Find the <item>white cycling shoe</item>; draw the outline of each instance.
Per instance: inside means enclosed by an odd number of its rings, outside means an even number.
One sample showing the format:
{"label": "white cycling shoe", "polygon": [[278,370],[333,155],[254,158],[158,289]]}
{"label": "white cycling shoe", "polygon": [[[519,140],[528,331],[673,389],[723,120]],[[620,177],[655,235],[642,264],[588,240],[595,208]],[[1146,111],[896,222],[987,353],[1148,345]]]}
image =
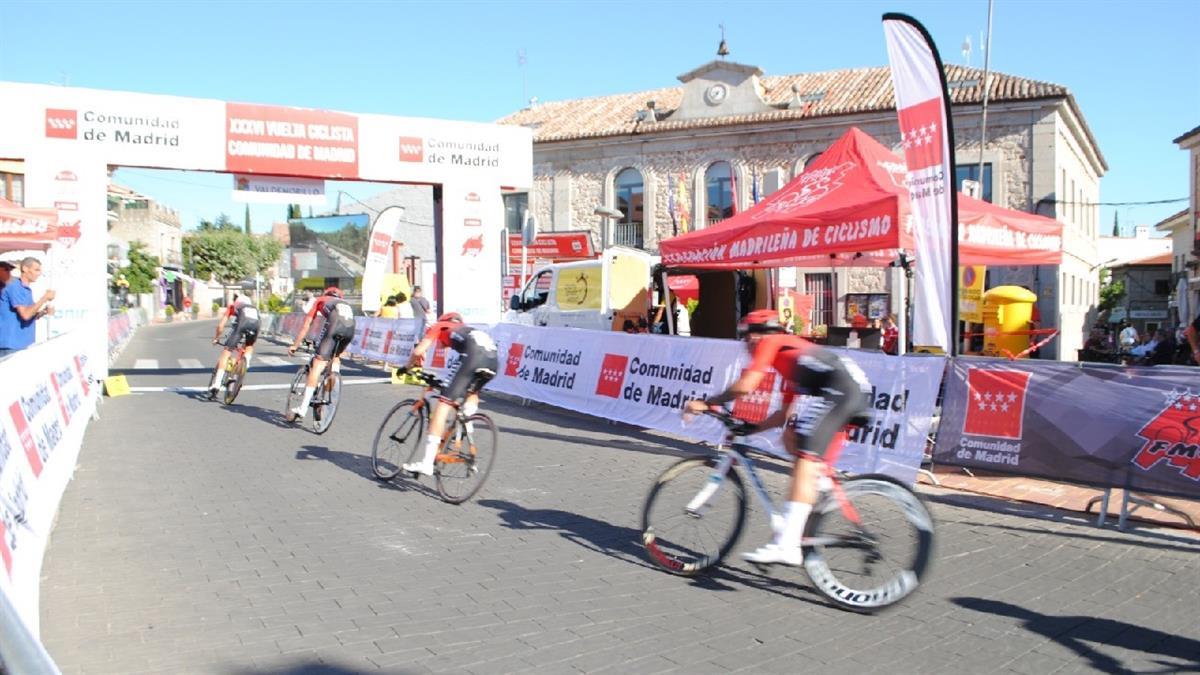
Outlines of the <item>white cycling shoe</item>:
{"label": "white cycling shoe", "polygon": [[428,463],[424,462],[415,462],[413,463],[407,463],[402,465],[402,470],[406,472],[420,474],[427,476],[433,475],[434,471],[434,465],[432,462]]}
{"label": "white cycling shoe", "polygon": [[773,543],[769,543],[752,552],[743,553],[742,558],[749,562],[757,564],[783,564],[795,566],[801,566],[803,562],[803,553],[801,547],[791,547],[783,546]]}

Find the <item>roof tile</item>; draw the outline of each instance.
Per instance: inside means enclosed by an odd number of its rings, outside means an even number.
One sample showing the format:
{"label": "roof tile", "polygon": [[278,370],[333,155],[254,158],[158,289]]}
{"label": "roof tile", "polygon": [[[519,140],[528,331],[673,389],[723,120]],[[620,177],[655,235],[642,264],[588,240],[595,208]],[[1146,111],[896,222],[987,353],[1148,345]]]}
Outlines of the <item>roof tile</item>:
{"label": "roof tile", "polygon": [[[894,108],[894,95],[889,67],[871,67],[823,72],[761,77],[766,102],[780,109],[761,113],[672,121],[670,113],[679,107],[683,92],[683,86],[606,96],[545,103],[509,114],[498,123],[533,127],[535,142],[543,142],[631,134],[637,131],[661,131],[831,116],[888,110]],[[989,102],[1028,100],[1070,96],[1068,89],[1061,85],[994,72],[990,76]],[[951,65],[946,67],[947,82],[951,84],[950,97],[953,104],[971,104],[982,102],[982,69]],[[787,109],[794,84],[801,95],[824,92],[824,97],[795,109]],[[658,121],[637,122],[636,116],[649,100],[655,100]],[[972,80],[976,83],[971,86],[952,86]]]}

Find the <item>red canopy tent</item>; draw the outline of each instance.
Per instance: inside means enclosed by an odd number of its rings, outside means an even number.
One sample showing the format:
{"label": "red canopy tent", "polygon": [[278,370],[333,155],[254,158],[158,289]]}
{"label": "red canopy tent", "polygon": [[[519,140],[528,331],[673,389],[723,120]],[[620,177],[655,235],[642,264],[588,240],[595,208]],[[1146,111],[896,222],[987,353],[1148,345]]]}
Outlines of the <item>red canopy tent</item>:
{"label": "red canopy tent", "polygon": [[[665,267],[722,270],[777,267],[886,266],[894,263],[898,249],[914,251],[904,160],[857,128],[851,128],[803,173],[758,204],[714,226],[662,241],[659,245]],[[1061,260],[1062,225],[1051,218],[1015,211],[959,194],[959,263],[963,265],[1020,265],[1059,264]]]}
{"label": "red canopy tent", "polygon": [[[660,250],[664,266],[716,270],[828,264],[830,254],[849,254],[845,260],[861,252],[912,249],[905,167],[901,160],[864,132],[852,127],[803,173],[758,204],[714,226],[661,241]],[[894,259],[893,253],[887,253],[883,265]]]}
{"label": "red canopy tent", "polygon": [[0,198],[0,250],[46,248],[56,241],[58,236],[57,213],[52,209],[38,209],[22,208],[7,200]]}

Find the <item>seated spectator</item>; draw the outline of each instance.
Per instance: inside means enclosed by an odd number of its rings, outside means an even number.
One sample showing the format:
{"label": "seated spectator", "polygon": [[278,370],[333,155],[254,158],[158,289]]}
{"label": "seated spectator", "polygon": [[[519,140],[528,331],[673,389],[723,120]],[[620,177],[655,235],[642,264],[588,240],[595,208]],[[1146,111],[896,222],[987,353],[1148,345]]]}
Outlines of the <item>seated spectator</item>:
{"label": "seated spectator", "polygon": [[1169,331],[1159,329],[1156,334],[1156,345],[1145,357],[1147,362],[1151,365],[1168,365],[1174,362],[1177,345]]}

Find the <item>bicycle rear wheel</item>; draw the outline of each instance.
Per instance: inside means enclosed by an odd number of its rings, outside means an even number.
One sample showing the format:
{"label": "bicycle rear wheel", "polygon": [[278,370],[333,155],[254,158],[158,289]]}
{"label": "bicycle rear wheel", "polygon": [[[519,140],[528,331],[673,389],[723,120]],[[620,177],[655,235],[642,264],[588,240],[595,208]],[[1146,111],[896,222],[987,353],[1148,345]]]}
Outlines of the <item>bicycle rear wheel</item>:
{"label": "bicycle rear wheel", "polygon": [[303,394],[305,387],[310,366],[306,364],[296,374],[290,386],[285,408],[284,413],[285,420],[290,423],[296,421],[296,418],[291,411],[303,401]]}
{"label": "bicycle rear wheel", "polygon": [[452,428],[454,434],[437,460],[435,471],[437,489],[443,500],[450,503],[459,504],[474,496],[481,488],[491,471],[498,449],[498,432],[493,421],[486,414],[476,413],[460,424],[456,421]]}
{"label": "bicycle rear wheel", "polygon": [[926,572],[932,555],[934,525],[932,517],[919,497],[901,483],[886,475],[867,475],[843,481],[841,485],[852,511],[858,513],[859,523],[852,522],[847,516],[848,509],[833,495],[825,495],[815,507],[805,527],[805,567],[816,588],[838,606],[858,612],[871,613],[895,604],[915,591]]}
{"label": "bicycle rear wheel", "polygon": [[718,460],[711,457],[684,459],[671,466],[659,477],[647,496],[642,512],[642,542],[651,560],[665,571],[682,576],[694,576],[719,563],[734,548],[743,528],[747,510],[746,498],[741,477],[731,469],[722,477],[716,491],[709,495],[699,509],[688,509],[689,505],[709,485]]}
{"label": "bicycle rear wheel", "polygon": [[399,473],[403,464],[417,461],[423,449],[421,443],[426,426],[427,407],[422,400],[408,399],[397,404],[388,412],[375,435],[372,452],[372,470],[377,477],[383,480],[391,480]]}
{"label": "bicycle rear wheel", "polygon": [[313,405],[313,429],[315,433],[322,434],[330,428],[337,411],[340,398],[341,381],[339,373],[327,372],[322,384],[320,392],[321,400],[319,404]]}
{"label": "bicycle rear wheel", "polygon": [[231,405],[239,394],[245,377],[247,367],[244,356],[238,358],[234,369],[226,375],[224,401],[226,405]]}

